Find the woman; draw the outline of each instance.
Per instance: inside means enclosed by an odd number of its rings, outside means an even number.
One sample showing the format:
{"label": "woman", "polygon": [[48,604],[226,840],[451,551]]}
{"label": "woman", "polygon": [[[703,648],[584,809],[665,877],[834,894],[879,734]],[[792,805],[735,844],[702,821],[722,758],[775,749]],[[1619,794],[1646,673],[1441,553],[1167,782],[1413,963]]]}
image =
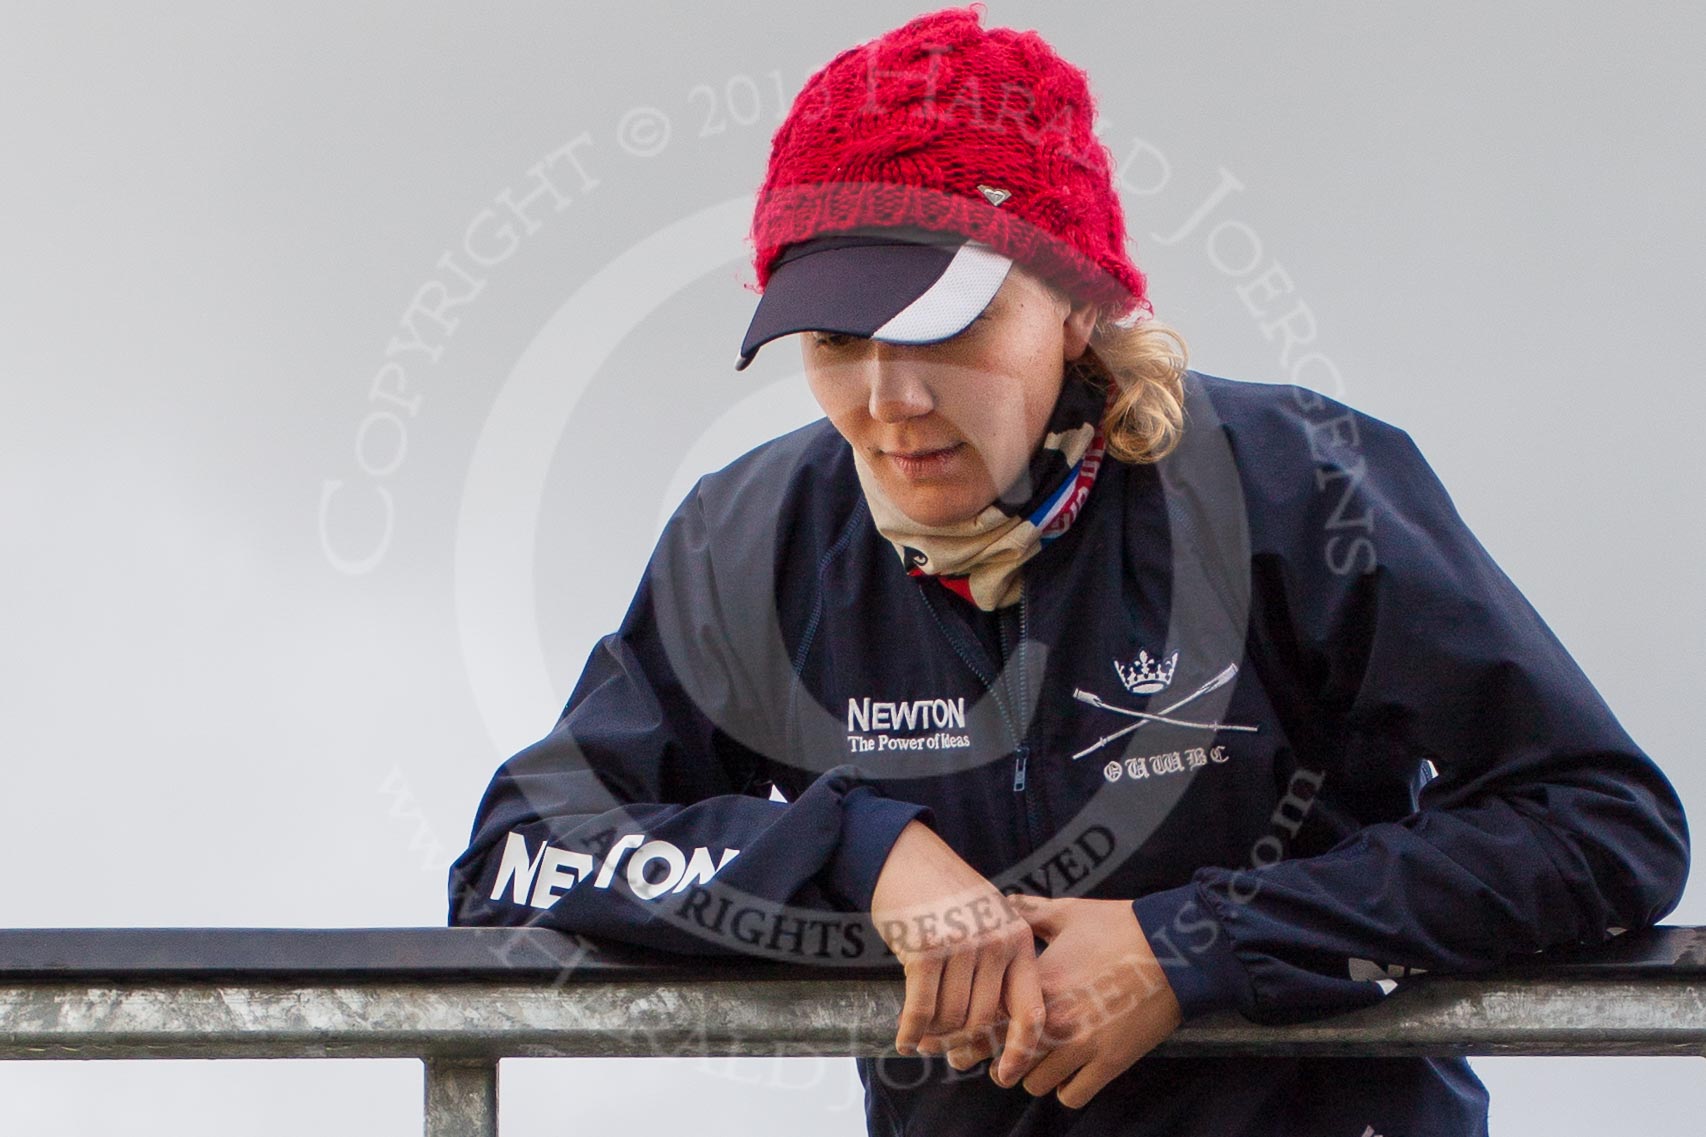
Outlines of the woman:
{"label": "woman", "polygon": [[826,416],[703,478],[667,526],[620,630],[600,642],[553,732],[497,771],[451,881],[453,923],[538,924],[667,949],[851,964],[898,956],[907,980],[894,1057],[860,1063],[872,1133],[1475,1133],[1486,1127],[1486,1093],[1462,1060],[1138,1060],[1186,1018],[1232,1008],[1263,1022],[1306,1018],[1376,1002],[1408,971],[1482,969],[1510,956],[1658,920],[1678,899],[1687,867],[1687,832],[1677,796],[1456,514],[1444,490],[1403,432],[1304,388],[1233,382],[1185,370],[1181,340],[1150,317],[1084,77],[1034,34],[981,28],[976,6],[927,15],[838,57],[809,79],[777,133],[752,224],[761,297],[736,367],[773,339],[799,333],[807,379]]}

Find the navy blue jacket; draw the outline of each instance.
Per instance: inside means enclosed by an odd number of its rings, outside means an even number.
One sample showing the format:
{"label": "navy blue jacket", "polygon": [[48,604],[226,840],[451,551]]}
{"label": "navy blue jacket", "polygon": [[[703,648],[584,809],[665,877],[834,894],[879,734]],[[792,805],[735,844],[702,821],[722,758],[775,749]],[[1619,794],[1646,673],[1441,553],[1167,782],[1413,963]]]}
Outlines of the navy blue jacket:
{"label": "navy blue jacket", "polygon": [[[845,441],[823,420],[767,443],[699,483],[668,524],[621,627],[597,645],[553,732],[496,773],[450,881],[453,924],[537,924],[674,951],[760,955],[830,965],[891,960],[863,914],[892,841],[917,817],[1005,891],[1131,899],[1188,1018],[1222,1008],[1268,1023],[1304,1019],[1375,1003],[1407,972],[1481,970],[1514,955],[1657,921],[1677,902],[1687,872],[1688,838],[1681,803],[1553,635],[1467,528],[1406,433],[1309,390],[1191,374],[1183,445],[1153,466],[1107,461],[1076,523],[1025,566],[1022,602],[984,614],[932,581],[910,578],[871,522]],[[1142,1059],[1078,1112],[929,1058],[859,1060],[873,1134],[1465,1134],[1485,1131],[1486,1092],[1462,1060]]]}

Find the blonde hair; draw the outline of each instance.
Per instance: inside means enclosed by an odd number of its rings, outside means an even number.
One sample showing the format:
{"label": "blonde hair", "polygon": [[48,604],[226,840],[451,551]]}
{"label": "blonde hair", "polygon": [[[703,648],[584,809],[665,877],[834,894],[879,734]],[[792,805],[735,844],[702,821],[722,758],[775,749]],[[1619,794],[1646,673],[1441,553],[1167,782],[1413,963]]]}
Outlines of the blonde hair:
{"label": "blonde hair", "polygon": [[[1188,366],[1188,349],[1182,334],[1162,321],[1139,313],[1123,322],[1099,308],[1084,353],[1066,365],[1066,377],[1080,376],[1102,391],[1116,390],[1101,423],[1108,455],[1131,464],[1157,463],[1177,446],[1184,427],[1183,375]],[[1058,301],[1071,306],[1079,303],[1067,284],[1039,275],[1017,263],[1013,268],[1039,282]]]}
{"label": "blonde hair", "polygon": [[1176,447],[1184,426],[1183,374],[1189,364],[1187,346],[1180,332],[1151,317],[1126,325],[1098,317],[1084,354],[1070,365],[1103,390],[1118,389],[1102,421],[1108,454],[1133,464],[1158,462]]}

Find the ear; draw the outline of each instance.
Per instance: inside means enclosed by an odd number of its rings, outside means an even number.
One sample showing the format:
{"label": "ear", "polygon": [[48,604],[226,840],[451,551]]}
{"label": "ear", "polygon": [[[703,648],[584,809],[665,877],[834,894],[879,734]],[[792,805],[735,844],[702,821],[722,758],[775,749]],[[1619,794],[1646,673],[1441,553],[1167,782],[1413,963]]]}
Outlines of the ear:
{"label": "ear", "polygon": [[1063,359],[1068,362],[1076,360],[1086,351],[1097,316],[1097,305],[1090,302],[1073,303],[1063,322]]}

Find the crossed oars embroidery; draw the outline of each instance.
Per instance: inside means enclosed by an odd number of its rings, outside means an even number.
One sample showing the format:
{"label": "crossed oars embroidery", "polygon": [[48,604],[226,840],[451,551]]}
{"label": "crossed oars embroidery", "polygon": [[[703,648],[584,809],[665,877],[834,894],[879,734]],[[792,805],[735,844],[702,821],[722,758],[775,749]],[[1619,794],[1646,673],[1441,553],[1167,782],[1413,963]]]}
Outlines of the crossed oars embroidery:
{"label": "crossed oars embroidery", "polygon": [[1195,691],[1154,713],[1138,711],[1109,704],[1093,693],[1075,688],[1073,694],[1074,698],[1098,708],[1135,718],[1139,721],[1101,738],[1088,747],[1073,755],[1073,759],[1078,759],[1120,739],[1151,722],[1160,722],[1189,728],[1216,731],[1226,730],[1248,732],[1257,732],[1257,726],[1232,724],[1221,722],[1197,722],[1169,717],[1175,711],[1224,686],[1235,678],[1239,668],[1233,662]]}

